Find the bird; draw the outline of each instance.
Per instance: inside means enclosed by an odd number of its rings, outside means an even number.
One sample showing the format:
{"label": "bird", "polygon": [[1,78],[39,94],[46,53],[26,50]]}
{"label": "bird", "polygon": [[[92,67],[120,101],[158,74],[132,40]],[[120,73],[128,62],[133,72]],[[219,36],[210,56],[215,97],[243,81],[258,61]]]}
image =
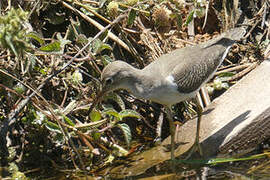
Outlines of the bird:
{"label": "bird", "polygon": [[[92,105],[91,109],[98,103],[104,94],[120,89],[126,90],[137,98],[145,99],[164,105],[165,110],[169,124],[171,139],[171,160],[174,161],[175,157],[174,153],[175,149],[175,126],[173,122],[172,110],[172,106],[180,102],[194,98],[199,90],[208,80],[212,78],[214,74],[225,58],[233,44],[241,39],[246,32],[245,27],[237,27],[221,34],[217,37],[203,43],[174,50],[171,52],[163,55],[142,69],[138,69],[123,61],[119,60],[113,61],[104,68],[101,74],[102,89],[97,96]],[[195,141],[192,146],[191,151],[199,151],[202,155],[202,151],[199,142],[200,125],[202,113],[202,108],[197,104],[197,124]]]}

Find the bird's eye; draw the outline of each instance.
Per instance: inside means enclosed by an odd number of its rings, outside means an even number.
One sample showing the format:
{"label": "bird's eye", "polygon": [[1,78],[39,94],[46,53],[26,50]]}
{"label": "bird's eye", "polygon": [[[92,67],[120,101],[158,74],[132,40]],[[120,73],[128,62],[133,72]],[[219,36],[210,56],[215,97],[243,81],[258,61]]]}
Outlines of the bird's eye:
{"label": "bird's eye", "polygon": [[105,80],[105,84],[108,85],[112,84],[113,82],[112,78],[109,78]]}

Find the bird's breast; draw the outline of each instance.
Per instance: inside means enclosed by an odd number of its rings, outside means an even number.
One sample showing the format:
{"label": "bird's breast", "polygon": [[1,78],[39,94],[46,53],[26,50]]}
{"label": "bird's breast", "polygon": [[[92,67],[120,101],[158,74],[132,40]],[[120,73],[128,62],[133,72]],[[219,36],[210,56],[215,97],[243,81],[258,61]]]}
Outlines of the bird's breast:
{"label": "bird's breast", "polygon": [[157,82],[147,89],[145,93],[145,99],[146,99],[165,105],[170,106],[177,103],[181,102],[195,96],[196,94],[196,92],[190,93],[181,93],[178,91],[178,87],[174,80],[173,76],[169,75],[163,81],[159,82]]}

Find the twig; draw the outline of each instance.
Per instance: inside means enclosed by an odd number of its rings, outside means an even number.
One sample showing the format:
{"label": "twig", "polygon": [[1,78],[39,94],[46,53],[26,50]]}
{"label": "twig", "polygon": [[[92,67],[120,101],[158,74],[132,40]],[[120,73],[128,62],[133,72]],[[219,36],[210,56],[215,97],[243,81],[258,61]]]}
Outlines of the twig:
{"label": "twig", "polygon": [[202,28],[203,29],[204,29],[206,24],[208,15],[209,7],[209,1],[206,1],[207,5],[206,3],[206,7],[205,12],[206,10],[204,21]]}
{"label": "twig", "polygon": [[246,63],[241,65],[236,66],[221,70],[215,73],[215,76],[217,76],[223,73],[235,71],[240,71],[248,67],[254,63]]}
{"label": "twig", "polygon": [[89,6],[87,6],[81,3],[76,0],[73,2],[73,3],[84,8],[85,9],[99,18],[109,24],[111,23],[111,21],[99,14],[95,11],[89,8]]}
{"label": "twig", "polygon": [[260,18],[252,27],[246,35],[242,38],[240,39],[243,40],[249,37],[251,33],[255,28],[261,20]]}
{"label": "twig", "polygon": [[251,65],[242,71],[235,75],[231,77],[228,81],[232,81],[238,79],[242,77],[246,74],[252,70],[257,67],[258,63],[252,63]]}
{"label": "twig", "polygon": [[[101,24],[98,23],[98,22],[87,16],[85,14],[78,10],[74,8],[65,2],[61,1],[62,4],[66,7],[72,10],[73,11],[77,12],[79,15],[92,24],[100,30],[103,30],[104,28]],[[121,46],[125,49],[130,52],[130,48],[120,39],[117,36],[110,32],[108,32],[108,37],[110,38]],[[111,24],[115,24],[115,21],[120,22],[117,19],[119,19],[119,17],[123,17],[121,19],[124,17],[126,17],[126,15],[122,15],[120,16],[112,22]],[[108,29],[107,26],[105,27],[106,29]]]}

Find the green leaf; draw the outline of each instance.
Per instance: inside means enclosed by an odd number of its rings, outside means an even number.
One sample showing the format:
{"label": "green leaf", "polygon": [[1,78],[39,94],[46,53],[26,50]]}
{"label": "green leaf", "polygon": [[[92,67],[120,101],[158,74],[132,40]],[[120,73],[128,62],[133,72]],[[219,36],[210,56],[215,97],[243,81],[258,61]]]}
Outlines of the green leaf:
{"label": "green leaf", "polygon": [[189,15],[184,25],[188,25],[194,18],[194,12],[196,11],[192,10]]}
{"label": "green leaf", "polygon": [[225,72],[221,73],[217,76],[220,77],[231,77],[235,75],[235,73],[231,72]]}
{"label": "green leaf", "polygon": [[12,41],[12,36],[8,33],[5,37],[6,42],[15,55],[18,56],[18,52],[17,52],[15,47],[14,46],[13,42]]}
{"label": "green leaf", "polygon": [[73,78],[71,80],[74,85],[77,85],[82,83],[83,79],[82,73],[77,69],[77,71],[76,69],[74,73],[73,73],[71,77]]}
{"label": "green leaf", "polygon": [[126,109],[125,108],[125,104],[121,97],[117,94],[115,93],[111,93],[109,94],[104,98],[105,100],[110,99],[114,101],[119,105],[122,110]]}
{"label": "green leaf", "polygon": [[101,133],[96,132],[92,134],[92,135],[94,139],[95,140],[99,140],[101,136]]}
{"label": "green leaf", "polygon": [[[96,54],[99,48],[102,44],[103,43],[100,39],[96,39],[92,42],[91,47],[92,45],[92,52]],[[92,39],[91,37],[90,40]]]}
{"label": "green leaf", "polygon": [[17,83],[13,88],[17,93],[22,94],[26,91],[26,89],[24,85],[20,83]]}
{"label": "green leaf", "polygon": [[29,33],[25,36],[33,39],[37,41],[37,43],[38,41],[40,45],[44,45],[45,43],[45,41],[43,39],[38,33],[34,32],[31,32]]}
{"label": "green leaf", "polygon": [[107,115],[113,116],[118,118],[119,120],[120,118],[120,117],[119,113],[112,108],[109,108],[104,110],[103,109],[102,114]]}
{"label": "green leaf", "polygon": [[61,134],[62,133],[61,130],[57,124],[49,121],[46,121],[45,123],[45,127],[49,130],[53,132],[60,133]]}
{"label": "green leaf", "polygon": [[39,72],[43,75],[47,75],[47,71],[46,73],[45,69],[41,69],[40,67]]}
{"label": "green leaf", "polygon": [[130,12],[129,12],[127,24],[129,26],[133,24],[136,17],[136,11],[133,9],[132,8]]}
{"label": "green leaf", "polygon": [[97,52],[98,53],[99,53],[106,49],[109,50],[113,51],[112,50],[112,49],[110,45],[109,44],[103,43],[99,48]]}
{"label": "green leaf", "polygon": [[65,115],[68,114],[73,111],[76,107],[78,103],[77,102],[76,100],[72,100],[64,109],[63,111],[62,109],[62,113]]}
{"label": "green leaf", "polygon": [[176,19],[178,29],[179,28],[181,28],[183,24],[183,20],[181,14],[176,13],[178,14],[173,14],[173,18]]}
{"label": "green leaf", "polygon": [[113,62],[113,59],[107,55],[103,55],[102,57],[101,55],[101,59],[104,66],[108,65],[109,63]]}
{"label": "green leaf", "polygon": [[129,147],[132,138],[131,131],[128,125],[124,123],[120,123],[122,124],[117,124],[117,128],[118,126],[122,131],[124,135],[125,139],[126,142]]}
{"label": "green leaf", "polygon": [[69,40],[67,40],[63,38],[62,37],[60,33],[56,33],[58,34],[56,35],[58,40],[59,40],[60,44],[60,49],[63,51],[66,44],[70,44],[72,42]]}
{"label": "green leaf", "polygon": [[74,127],[75,125],[72,121],[71,119],[64,115],[63,114],[63,118],[66,123],[71,126]]}
{"label": "green leaf", "polygon": [[45,52],[57,52],[61,51],[60,42],[58,41],[54,41],[56,42],[53,42],[49,44],[43,46],[38,49]]}
{"label": "green leaf", "polygon": [[100,39],[97,39],[93,41],[92,46],[93,53],[98,54],[102,51],[106,49],[111,50],[112,50],[111,46],[107,44],[102,42]]}
{"label": "green leaf", "polygon": [[123,110],[119,113],[120,117],[120,121],[121,120],[126,117],[130,117],[141,118],[141,115],[137,112],[133,110],[129,109],[125,110]]}
{"label": "green leaf", "polygon": [[92,110],[90,114],[90,118],[92,122],[95,122],[100,120],[101,118],[102,117],[100,112],[98,111]]}

